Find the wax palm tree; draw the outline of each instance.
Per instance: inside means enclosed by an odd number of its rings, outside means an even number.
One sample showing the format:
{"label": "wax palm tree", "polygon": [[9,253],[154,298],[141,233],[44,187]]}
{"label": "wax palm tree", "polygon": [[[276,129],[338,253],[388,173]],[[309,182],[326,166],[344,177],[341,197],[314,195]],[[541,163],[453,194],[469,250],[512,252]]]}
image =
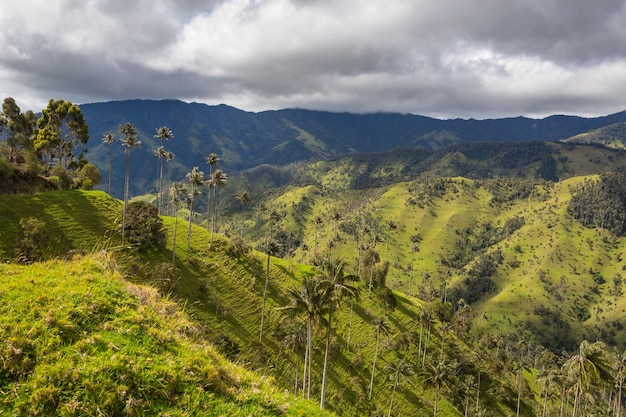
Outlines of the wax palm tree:
{"label": "wax palm tree", "polygon": [[372,369],[369,387],[368,399],[371,400],[372,396],[374,382],[375,370],[377,360],[379,352],[379,348],[381,335],[388,335],[391,333],[391,329],[388,324],[384,315],[378,318],[374,319],[373,324],[376,335],[376,339],[375,354],[373,360]]}
{"label": "wax palm tree", "polygon": [[563,366],[564,370],[568,376],[574,383],[574,400],[572,417],[577,417],[579,412],[581,399],[585,392],[595,385],[603,385],[608,383],[613,378],[607,354],[604,349],[604,345],[600,342],[590,343],[584,340],[580,345],[577,353],[567,360]]}
{"label": "wax palm tree", "polygon": [[384,369],[389,375],[389,377],[392,382],[392,390],[390,398],[390,402],[387,417],[390,417],[393,405],[395,392],[404,382],[408,381],[413,374],[413,365],[404,359],[400,358],[396,362],[387,364]]}
{"label": "wax palm tree", "polygon": [[626,374],[626,351],[621,354],[621,355],[617,354],[614,361],[615,378],[617,381],[618,392],[617,395],[617,400],[615,412],[615,416],[621,417],[621,402],[623,385]]}
{"label": "wax palm tree", "polygon": [[102,141],[107,144],[109,145],[108,158],[108,191],[109,195],[111,195],[112,187],[111,188],[112,170],[112,150],[110,145],[115,142],[115,139],[113,134],[112,133],[108,133],[103,136]]}
{"label": "wax palm tree", "polygon": [[312,344],[313,332],[313,326],[322,316],[323,309],[325,304],[323,294],[320,290],[320,282],[318,278],[305,275],[301,288],[290,288],[288,292],[292,300],[290,305],[279,309],[294,314],[302,314],[306,317],[307,331],[307,341],[305,351],[305,357],[303,369],[303,395],[310,399],[311,389]]}
{"label": "wax palm tree", "polygon": [[170,200],[174,208],[174,215],[175,219],[173,236],[172,263],[175,264],[176,254],[176,244],[177,234],[178,216],[178,212],[180,208],[181,202],[180,197],[181,193],[186,193],[186,190],[184,186],[181,182],[176,182],[172,184],[169,190]]}
{"label": "wax palm tree", "polygon": [[325,300],[327,305],[326,332],[326,340],[321,391],[320,408],[324,409],[325,401],[328,365],[330,353],[330,340],[332,328],[332,321],[333,311],[340,307],[341,300],[345,297],[356,298],[358,294],[358,289],[350,284],[351,281],[357,281],[356,275],[346,274],[344,270],[346,263],[342,260],[325,262],[318,270],[318,276]]}
{"label": "wax palm tree", "polygon": [[158,209],[158,215],[161,211],[162,201],[161,194],[162,196],[162,184],[163,168],[162,159],[165,159],[167,152],[165,151],[163,146],[159,146],[156,150],[152,151],[158,160],[157,167],[157,181],[155,201]]}
{"label": "wax palm tree", "polygon": [[243,230],[245,221],[244,212],[244,204],[245,204],[251,201],[251,197],[248,191],[242,191],[241,193],[235,196],[235,199],[240,203],[242,211],[241,220],[241,225],[240,236],[243,237]]}
{"label": "wax palm tree", "polygon": [[306,346],[307,336],[306,324],[299,320],[298,320],[296,324],[291,326],[288,330],[286,336],[281,341],[281,347],[284,347],[290,350],[296,357],[294,381],[294,395],[297,395],[299,384],[298,376],[299,378],[299,355],[296,353]]}
{"label": "wax palm tree", "polygon": [[456,371],[452,366],[447,365],[442,362],[440,362],[435,365],[429,364],[422,372],[423,382],[427,385],[435,389],[433,417],[437,417],[439,395],[442,388],[449,388],[449,381]]}
{"label": "wax palm tree", "polygon": [[211,178],[211,184],[214,190],[215,195],[214,210],[214,214],[212,224],[211,233],[213,234],[216,225],[218,213],[219,197],[219,189],[225,187],[227,183],[227,176],[221,169],[217,169],[212,173]]}
{"label": "wax palm tree", "polygon": [[126,215],[129,198],[130,168],[130,150],[133,148],[138,148],[141,144],[137,137],[137,133],[136,129],[132,123],[128,122],[119,128],[119,132],[125,136],[122,140],[122,144],[125,148],[125,177],[124,200],[123,212],[122,231],[122,244],[124,246],[125,238]]}
{"label": "wax palm tree", "polygon": [[211,214],[212,216],[211,204],[212,176],[213,170],[213,166],[219,163],[220,159],[216,153],[210,153],[205,159],[207,165],[209,165],[209,171],[208,180],[206,186],[209,191],[207,194],[207,210],[206,214],[207,226],[207,231],[212,227]]}
{"label": "wax palm tree", "polygon": [[198,188],[203,185],[204,181],[204,173],[200,171],[198,167],[194,167],[191,172],[187,173],[186,177],[191,186],[190,198],[190,202],[189,206],[190,208],[188,228],[187,241],[187,250],[190,250],[191,230],[193,215],[193,210],[195,198],[199,193]]}
{"label": "wax palm tree", "polygon": [[276,254],[279,252],[280,248],[279,244],[274,240],[270,240],[266,242],[264,249],[267,256],[266,272],[265,277],[265,283],[264,288],[262,309],[261,318],[261,324],[260,329],[259,342],[262,343],[263,339],[264,323],[266,306],[268,289],[269,285],[269,276],[270,264],[271,256]]}
{"label": "wax palm tree", "polygon": [[[542,409],[541,416],[546,417],[547,406],[547,402],[551,386],[554,384],[557,379],[558,375],[557,371],[553,368],[543,368],[538,374],[536,380],[541,388],[540,390],[539,403],[542,403]],[[541,393],[543,393],[543,400],[541,397]]]}

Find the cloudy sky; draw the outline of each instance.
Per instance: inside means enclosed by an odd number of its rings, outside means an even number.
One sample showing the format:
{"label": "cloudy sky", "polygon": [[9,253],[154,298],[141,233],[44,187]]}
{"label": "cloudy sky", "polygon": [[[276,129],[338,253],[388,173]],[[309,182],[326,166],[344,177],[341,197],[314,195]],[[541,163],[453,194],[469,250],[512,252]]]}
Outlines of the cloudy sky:
{"label": "cloudy sky", "polygon": [[215,104],[225,103],[245,110],[256,111],[291,107],[356,112],[391,111],[447,118],[484,118],[523,115],[537,118],[552,114],[605,115],[626,109],[626,0],[170,0],[16,0],[0,7],[0,99],[13,96],[22,109],[40,110],[51,97],[83,103],[133,98],[171,98]]}

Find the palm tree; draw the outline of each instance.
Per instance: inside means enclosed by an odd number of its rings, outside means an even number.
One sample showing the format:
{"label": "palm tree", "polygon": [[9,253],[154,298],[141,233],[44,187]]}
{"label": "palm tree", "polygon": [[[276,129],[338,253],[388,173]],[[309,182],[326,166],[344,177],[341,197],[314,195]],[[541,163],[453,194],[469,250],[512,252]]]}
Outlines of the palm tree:
{"label": "palm tree", "polygon": [[163,150],[163,142],[173,138],[174,137],[172,131],[166,126],[162,126],[156,129],[156,135],[153,137],[160,139],[161,145],[157,150],[160,148],[161,152],[156,154],[158,159],[157,168],[158,181],[157,185],[157,197],[158,213],[160,214],[162,203],[162,181],[163,165],[162,158],[165,158],[167,156]]}
{"label": "palm tree", "polygon": [[158,211],[159,215],[161,211],[162,200],[161,196],[162,192],[162,179],[163,171],[161,159],[163,159],[167,156],[163,146],[159,146],[156,150],[153,151],[154,155],[158,158],[157,169],[157,181],[155,201],[157,206]]}
{"label": "palm tree", "polygon": [[403,382],[407,381],[412,374],[413,376],[413,368],[412,364],[401,358],[396,361],[395,363],[391,363],[385,366],[385,370],[390,374],[390,378],[392,382],[392,389],[387,417],[390,417],[393,405],[395,391],[401,386]]}
{"label": "palm tree", "polygon": [[167,151],[165,154],[165,159],[168,166],[168,184],[171,184],[171,168],[169,164],[175,157],[175,154],[171,151]]}
{"label": "palm tree", "polygon": [[358,292],[357,288],[349,284],[350,281],[357,281],[356,275],[345,274],[344,269],[346,263],[342,260],[325,262],[318,270],[318,275],[327,307],[326,332],[326,341],[322,380],[320,408],[324,410],[326,389],[328,365],[330,353],[330,339],[332,328],[332,316],[334,309],[339,308],[341,300],[346,296],[352,298],[357,297]]}
{"label": "palm tree", "polygon": [[219,163],[220,159],[216,153],[212,153],[208,155],[210,156],[205,157],[206,164],[209,165],[209,171],[208,180],[206,186],[209,191],[207,194],[207,210],[206,214],[207,226],[208,231],[212,224],[211,219],[211,193],[210,191],[212,187],[212,180],[213,166]]}
{"label": "palm tree", "polygon": [[130,152],[131,148],[139,148],[141,143],[138,139],[136,129],[132,123],[128,122],[119,128],[119,132],[124,135],[124,139],[122,140],[122,144],[125,148],[125,179],[124,200],[123,213],[122,236],[122,245],[124,245],[125,239],[126,214],[129,197],[130,162]]}
{"label": "palm tree", "polygon": [[215,193],[214,212],[211,231],[212,235],[215,230],[216,220],[217,222],[219,199],[219,189],[225,187],[227,183],[227,176],[221,169],[217,169],[212,173],[211,178],[211,183]]}
{"label": "palm tree", "polygon": [[616,408],[614,415],[620,417],[621,415],[621,405],[622,391],[624,380],[625,375],[626,377],[626,352],[624,352],[620,355],[616,355],[615,362],[614,360],[616,376],[618,387],[617,401]]}
{"label": "palm tree", "polygon": [[[295,354],[304,346],[306,346],[307,337],[306,326],[299,319],[295,326],[291,326],[285,337],[281,341],[281,345],[285,347]],[[296,359],[294,381],[294,395],[297,395],[298,390],[299,362],[299,356],[296,354]]]}
{"label": "palm tree", "polygon": [[386,320],[385,316],[374,319],[373,323],[376,336],[376,340],[375,355],[373,360],[371,376],[369,387],[368,399],[371,400],[372,396],[376,363],[378,357],[380,340],[381,334],[390,335],[391,329]]}
{"label": "palm tree", "polygon": [[305,359],[303,369],[303,395],[310,399],[311,389],[312,344],[313,330],[313,326],[322,315],[324,300],[322,292],[320,291],[318,278],[305,275],[300,289],[292,288],[288,290],[292,300],[290,305],[279,309],[288,311],[294,314],[301,313],[305,315],[307,326],[307,341],[305,351]]}
{"label": "palm tree", "polygon": [[193,208],[194,204],[195,196],[199,194],[198,187],[202,186],[204,181],[204,173],[200,171],[198,167],[194,167],[191,172],[187,173],[186,177],[189,182],[191,186],[190,199],[190,208],[188,228],[187,243],[187,251],[190,248],[191,230],[193,215]]}
{"label": "palm tree", "polygon": [[244,191],[234,197],[240,203],[242,211],[241,227],[240,236],[243,237],[243,230],[245,221],[243,208],[244,204],[250,202],[251,200],[250,193],[249,195],[248,191]]}
{"label": "palm tree", "polygon": [[106,133],[102,139],[103,142],[109,145],[108,171],[108,191],[109,195],[111,195],[111,191],[112,165],[112,152],[111,147],[110,145],[115,142],[114,134],[110,133]]}
{"label": "palm tree", "polygon": [[172,263],[175,264],[176,252],[176,242],[177,234],[178,216],[178,212],[180,208],[181,201],[180,194],[187,192],[183,184],[179,182],[176,182],[171,185],[169,192],[170,196],[170,201],[172,202],[174,209],[174,213],[175,219],[173,237],[173,246],[172,253],[173,251]]}
{"label": "palm tree", "polygon": [[274,255],[279,252],[279,245],[275,240],[267,241],[264,249],[267,255],[267,261],[265,279],[265,284],[264,288],[262,309],[259,341],[261,344],[263,340],[263,336],[265,313],[269,281],[270,260],[272,255]]}
{"label": "palm tree", "polygon": [[572,417],[577,417],[579,412],[581,399],[586,390],[590,389],[596,384],[604,385],[613,379],[608,357],[601,342],[590,343],[585,340],[579,345],[579,351],[565,362],[563,368],[566,373],[574,383],[574,400]]}
{"label": "palm tree", "polygon": [[539,383],[541,388],[540,392],[539,401],[541,404],[541,391],[543,391],[543,400],[541,416],[544,417],[546,416],[547,401],[548,399],[550,388],[557,378],[557,373],[555,369],[551,368],[547,368],[540,371],[536,379],[537,383]]}
{"label": "palm tree", "polygon": [[448,382],[450,378],[455,372],[453,368],[440,361],[438,364],[434,365],[430,364],[422,373],[424,383],[434,388],[435,390],[433,417],[437,417],[437,410],[439,395],[441,388],[448,388]]}

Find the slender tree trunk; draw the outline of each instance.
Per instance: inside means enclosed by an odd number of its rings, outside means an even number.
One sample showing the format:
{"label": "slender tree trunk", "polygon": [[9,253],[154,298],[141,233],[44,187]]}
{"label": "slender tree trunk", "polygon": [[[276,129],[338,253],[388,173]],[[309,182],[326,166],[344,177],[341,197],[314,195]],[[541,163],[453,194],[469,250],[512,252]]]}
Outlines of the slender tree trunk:
{"label": "slender tree trunk", "polygon": [[518,391],[517,402],[516,417],[519,417],[520,406],[521,398],[521,371],[519,370],[518,369],[516,379]]}
{"label": "slender tree trunk", "polygon": [[187,250],[191,249],[190,248],[191,231],[192,227],[193,210],[194,204],[194,196],[195,190],[192,190],[192,195],[190,205],[190,209],[188,226],[187,241]]}
{"label": "slender tree trunk", "polygon": [[375,355],[373,361],[371,376],[369,388],[369,393],[368,398],[370,401],[372,397],[374,378],[375,372],[375,368],[378,354],[379,346],[380,334],[380,330],[377,330],[376,346],[375,351]]}
{"label": "slender tree trunk", "polygon": [[297,356],[296,355],[295,372],[295,376],[294,391],[294,395],[297,395],[298,390],[298,386],[299,364],[299,360]]}
{"label": "slender tree trunk", "polygon": [[307,399],[310,399],[311,394],[311,390],[312,358],[312,334],[313,318],[309,316],[308,333],[308,348],[309,354],[308,359],[307,390]]}
{"label": "slender tree trunk", "polygon": [[621,417],[621,402],[622,394],[623,378],[621,375],[619,378],[619,384],[617,400],[617,410],[616,415],[619,417]]}
{"label": "slender tree trunk", "polygon": [[265,313],[269,280],[270,259],[271,257],[268,249],[267,260],[265,279],[265,283],[263,297],[263,301],[261,319],[260,335],[259,342],[262,343],[264,326]]}
{"label": "slender tree trunk", "polygon": [[574,401],[573,407],[573,411],[572,415],[573,417],[577,417],[578,415],[579,406],[580,402],[580,383],[577,383],[576,385]]}
{"label": "slender tree trunk", "polygon": [[437,417],[437,412],[438,408],[437,406],[438,402],[439,390],[439,384],[437,384],[435,389],[434,408],[433,417]]}
{"label": "slender tree trunk", "polygon": [[387,417],[391,417],[391,412],[392,410],[394,397],[396,389],[398,382],[398,376],[399,368],[396,369],[396,370],[393,387],[392,386],[392,391],[390,399],[390,403],[388,412]]}
{"label": "slender tree trunk", "polygon": [[130,166],[130,148],[126,148],[125,169],[125,179],[124,202],[123,210],[122,239],[122,247],[125,242],[125,236],[126,214],[129,197],[129,178],[130,172],[129,174]]}
{"label": "slender tree trunk", "polygon": [[352,299],[350,304],[349,323],[349,329],[347,337],[346,344],[348,349],[350,348],[351,336],[352,327],[353,317],[353,306],[354,302]]}
{"label": "slender tree trunk", "polygon": [[109,144],[109,152],[108,171],[108,192],[110,196],[111,194],[112,188],[111,183],[112,185],[112,157],[111,148]]}
{"label": "slender tree trunk", "polygon": [[464,413],[464,417],[468,417],[469,409],[469,401],[470,403],[469,392],[466,398],[466,401]]}
{"label": "slender tree trunk", "polygon": [[158,214],[161,214],[162,204],[163,200],[162,196],[163,196],[163,168],[163,161],[160,162],[159,183],[159,187]]}
{"label": "slender tree trunk", "polygon": [[172,257],[172,261],[173,265],[175,263],[176,255],[176,246],[177,234],[177,230],[178,220],[177,222],[178,214],[178,210],[176,210],[175,215],[175,220],[173,236],[173,246],[172,250],[173,254]]}
{"label": "slender tree trunk", "polygon": [[542,413],[542,417],[546,417],[547,402],[548,398],[549,390],[547,386],[546,385],[544,395],[544,399]]}
{"label": "slender tree trunk", "polygon": [[480,390],[481,378],[481,373],[479,368],[478,372],[478,376],[477,381],[478,381],[477,386],[476,405],[476,413],[478,413],[479,407]]}
{"label": "slender tree trunk", "polygon": [[330,353],[330,341],[332,326],[331,328],[332,311],[333,313],[332,305],[329,309],[328,318],[326,339],[325,352],[323,368],[322,385],[321,390],[320,409],[324,409],[325,405],[325,397],[326,393],[327,377],[328,365]]}
{"label": "slender tree trunk", "polygon": [[564,413],[564,407],[566,392],[566,387],[564,382],[562,388],[561,397],[559,411],[559,417],[563,417]]}

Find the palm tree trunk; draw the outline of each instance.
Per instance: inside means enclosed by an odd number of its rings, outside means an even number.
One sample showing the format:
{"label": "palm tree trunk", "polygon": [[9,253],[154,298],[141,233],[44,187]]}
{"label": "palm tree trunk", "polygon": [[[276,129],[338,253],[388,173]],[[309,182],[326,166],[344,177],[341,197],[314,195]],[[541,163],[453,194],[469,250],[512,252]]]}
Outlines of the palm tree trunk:
{"label": "palm tree trunk", "polygon": [[129,174],[130,166],[130,148],[126,148],[125,169],[125,179],[124,202],[123,210],[122,239],[122,247],[125,242],[125,235],[126,215],[127,207],[129,196],[129,178],[130,172]]}
{"label": "palm tree trunk", "polygon": [[159,193],[158,198],[159,196],[158,203],[158,214],[161,214],[161,211],[163,199],[163,161],[160,161],[159,183]]}
{"label": "palm tree trunk", "polygon": [[380,330],[377,331],[376,345],[375,354],[372,367],[371,380],[370,378],[369,392],[368,399],[371,400],[372,396],[374,379],[376,362],[377,360],[378,352],[379,348]]}
{"label": "palm tree trunk", "polygon": [[349,329],[346,341],[347,348],[349,349],[351,340],[351,336],[353,317],[353,306],[354,302],[352,299],[350,305],[349,324]]}
{"label": "palm tree trunk", "polygon": [[516,377],[517,386],[518,390],[517,405],[516,413],[516,417],[519,417],[520,406],[521,398],[521,371],[518,369]]}
{"label": "palm tree trunk", "polygon": [[176,250],[177,230],[177,226],[178,222],[177,219],[178,215],[178,211],[176,209],[175,216],[175,220],[173,236],[173,246],[172,250],[173,254],[172,257],[172,261],[173,265],[175,263],[176,255]]}
{"label": "palm tree trunk", "polygon": [[269,282],[270,256],[269,249],[268,251],[267,258],[267,262],[265,278],[265,283],[263,297],[263,301],[261,318],[260,337],[259,342],[262,343],[264,326],[265,312],[267,298],[268,286]]}
{"label": "palm tree trunk", "polygon": [[187,241],[187,250],[191,249],[190,248],[191,230],[192,226],[193,210],[194,202],[194,198],[193,196],[196,190],[192,190],[192,195],[190,205],[190,209],[188,226]]}
{"label": "palm tree trunk", "polygon": [[388,412],[387,417],[390,417],[393,405],[393,402],[396,389],[398,382],[398,376],[399,368],[397,368],[396,371],[394,382],[390,399],[390,403]]}
{"label": "palm tree trunk", "polygon": [[546,385],[544,395],[544,399],[542,413],[542,417],[546,417],[547,402],[548,398],[549,390],[547,386]]}
{"label": "palm tree trunk", "polygon": [[577,417],[578,415],[579,406],[580,400],[580,383],[577,383],[576,385],[574,401],[573,407],[573,411],[572,415],[573,417]]}
{"label": "palm tree trunk", "polygon": [[312,363],[312,334],[313,318],[309,316],[308,321],[309,321],[308,326],[308,348],[309,356],[308,354],[307,385],[307,399],[310,399],[311,391],[311,377],[312,371],[311,373]]}
{"label": "palm tree trunk", "polygon": [[109,152],[108,171],[108,192],[110,196],[111,194],[111,186],[112,182],[111,177],[112,179],[112,157],[111,148],[109,144]]}
{"label": "palm tree trunk", "polygon": [[439,384],[437,384],[435,389],[434,408],[433,417],[437,417],[437,408],[439,392]]}
{"label": "palm tree trunk", "polygon": [[617,400],[617,411],[616,413],[617,417],[621,417],[621,402],[622,394],[623,378],[621,375],[619,378],[619,384]]}
{"label": "palm tree trunk", "polygon": [[329,309],[328,316],[326,340],[324,361],[323,368],[322,385],[321,390],[320,409],[324,409],[325,405],[325,399],[327,380],[327,374],[330,351],[331,323],[332,315],[333,310],[332,306]]}
{"label": "palm tree trunk", "polygon": [[476,405],[476,413],[478,413],[479,407],[480,390],[481,378],[481,373],[479,368],[478,372],[477,385]]}

